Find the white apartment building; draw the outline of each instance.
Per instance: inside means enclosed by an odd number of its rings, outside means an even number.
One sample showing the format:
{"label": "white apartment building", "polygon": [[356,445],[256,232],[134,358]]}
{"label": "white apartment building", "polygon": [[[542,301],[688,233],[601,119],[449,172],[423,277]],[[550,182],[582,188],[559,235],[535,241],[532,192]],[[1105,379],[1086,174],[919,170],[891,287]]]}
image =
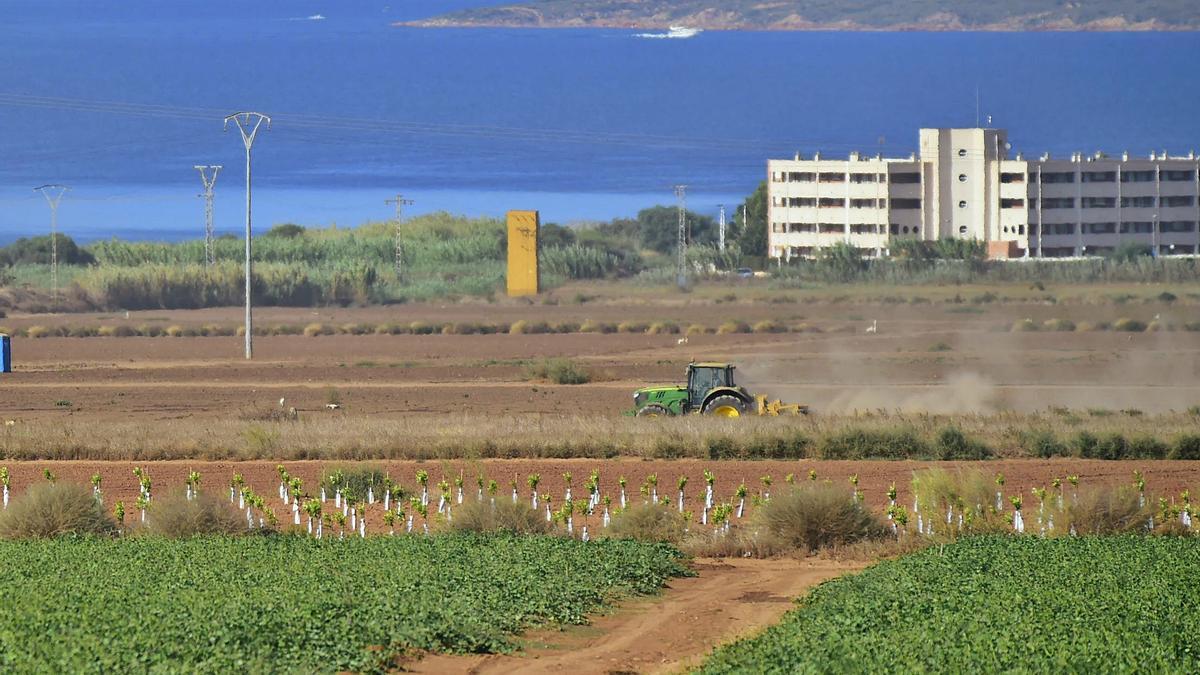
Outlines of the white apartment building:
{"label": "white apartment building", "polygon": [[1159,255],[1200,254],[1200,159],[1194,152],[1183,158],[1154,152],[1143,158],[1076,154],[1066,159],[1010,157],[1005,130],[973,128],[969,129],[920,129],[920,152],[906,158],[871,157],[853,153],[844,161],[820,157],[768,161],[768,254],[774,258],[810,257],[820,248],[842,242],[855,246],[867,257],[887,256],[893,242],[907,238],[930,240],[957,238],[984,241],[991,257],[1065,257],[1103,254],[1128,241],[1147,245]]}

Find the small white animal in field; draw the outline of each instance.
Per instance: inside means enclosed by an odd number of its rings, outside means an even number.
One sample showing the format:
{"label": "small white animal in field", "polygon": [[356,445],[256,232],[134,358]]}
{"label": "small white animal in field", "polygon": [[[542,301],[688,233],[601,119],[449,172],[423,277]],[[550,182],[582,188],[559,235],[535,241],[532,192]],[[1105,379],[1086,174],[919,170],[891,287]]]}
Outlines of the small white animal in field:
{"label": "small white animal in field", "polygon": [[872,334],[877,333],[877,320],[873,320],[871,326],[866,328],[865,333]]}
{"label": "small white animal in field", "polygon": [[283,396],[279,400],[279,404],[280,408],[284,408],[285,406],[286,400]]}
{"label": "small white animal in field", "polygon": [[336,410],[340,408],[340,405],[335,403],[327,403],[325,407],[330,410]]}
{"label": "small white animal in field", "polygon": [[685,336],[678,339],[677,340],[677,345],[685,345],[689,343],[688,338],[689,337]]}

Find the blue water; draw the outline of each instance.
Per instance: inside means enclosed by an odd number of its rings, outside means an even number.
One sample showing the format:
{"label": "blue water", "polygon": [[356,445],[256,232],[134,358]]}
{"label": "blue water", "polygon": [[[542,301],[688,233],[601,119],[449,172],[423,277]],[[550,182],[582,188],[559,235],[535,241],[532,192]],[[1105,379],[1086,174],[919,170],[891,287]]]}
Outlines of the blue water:
{"label": "blue water", "polygon": [[[1200,146],[1199,34],[1001,34],[705,33],[689,40],[645,40],[626,30],[428,30],[392,27],[389,23],[487,2],[277,0],[264,2],[150,0],[92,1],[5,0],[0,6],[0,241],[47,230],[49,211],[31,187],[52,181],[73,186],[58,212],[61,230],[85,240],[116,235],[166,239],[198,235],[203,224],[196,163],[225,165],[217,185],[217,229],[238,232],[243,214],[243,149],[235,132],[222,133],[222,115],[245,108],[268,112],[275,123],[254,145],[256,224],[354,225],[392,213],[383,200],[399,191],[417,201],[407,213],[434,211],[498,215],[512,208],[540,208],[546,221],[567,222],[627,215],[655,203],[673,203],[672,184],[689,184],[689,206],[704,213],[739,201],[764,177],[765,159],[812,151],[906,154],[915,150],[919,126],[973,126],[979,88],[982,116],[1009,130],[1015,152],[1065,154],[1076,151],[1186,152]],[[66,99],[31,107],[29,96]]]}

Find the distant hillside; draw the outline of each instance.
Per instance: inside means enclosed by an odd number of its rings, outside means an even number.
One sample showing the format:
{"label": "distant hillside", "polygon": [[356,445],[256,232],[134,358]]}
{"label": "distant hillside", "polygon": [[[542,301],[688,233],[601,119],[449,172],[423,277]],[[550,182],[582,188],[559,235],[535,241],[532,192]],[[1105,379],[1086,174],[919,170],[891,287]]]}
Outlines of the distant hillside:
{"label": "distant hillside", "polygon": [[900,0],[638,0],[534,0],[529,2],[461,11],[406,24],[427,27],[472,26],[547,27],[615,27],[656,29],[677,26],[717,30],[847,30],[1028,31],[1032,30],[1099,31],[1200,30],[1200,3],[1196,0]]}

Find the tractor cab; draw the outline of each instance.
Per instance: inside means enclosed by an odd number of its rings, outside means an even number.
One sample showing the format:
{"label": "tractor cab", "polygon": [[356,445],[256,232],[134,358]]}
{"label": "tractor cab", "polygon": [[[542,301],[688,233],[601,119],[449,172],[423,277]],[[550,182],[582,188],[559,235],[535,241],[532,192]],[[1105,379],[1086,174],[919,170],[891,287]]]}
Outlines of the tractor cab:
{"label": "tractor cab", "polygon": [[642,388],[634,393],[635,415],[648,417],[700,413],[728,417],[736,417],[753,412],[754,400],[747,391],[736,385],[733,374],[734,366],[726,363],[690,363],[687,368],[687,382],[685,386],[663,386]]}

